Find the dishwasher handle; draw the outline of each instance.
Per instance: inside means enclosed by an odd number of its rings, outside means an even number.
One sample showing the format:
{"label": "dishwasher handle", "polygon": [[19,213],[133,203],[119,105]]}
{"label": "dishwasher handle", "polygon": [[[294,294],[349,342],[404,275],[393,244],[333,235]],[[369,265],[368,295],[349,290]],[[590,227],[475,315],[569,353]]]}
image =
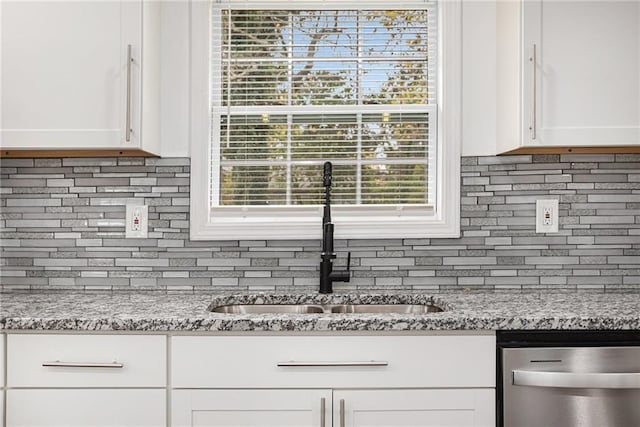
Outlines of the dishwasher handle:
{"label": "dishwasher handle", "polygon": [[512,370],[512,385],[523,386],[559,388],[581,388],[616,389],[640,389],[640,372],[616,373],[586,373],[542,371]]}

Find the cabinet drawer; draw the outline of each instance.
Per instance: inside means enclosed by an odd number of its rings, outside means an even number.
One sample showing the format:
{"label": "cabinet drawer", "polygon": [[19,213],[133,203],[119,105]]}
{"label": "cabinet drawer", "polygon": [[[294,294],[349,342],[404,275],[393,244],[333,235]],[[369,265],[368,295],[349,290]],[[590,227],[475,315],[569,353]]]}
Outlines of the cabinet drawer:
{"label": "cabinet drawer", "polygon": [[272,336],[212,337],[180,336],[172,338],[172,383],[174,388],[205,388],[300,387],[329,388],[352,387],[495,387],[495,337],[490,335],[374,336],[346,336]]}
{"label": "cabinet drawer", "polygon": [[10,334],[7,340],[7,383],[9,387],[162,387],[166,385],[166,340],[165,336],[105,335],[80,335]]}
{"label": "cabinet drawer", "polygon": [[139,389],[93,389],[89,390],[75,389],[18,389],[7,391],[7,426],[36,427],[101,427],[157,427],[166,425],[166,391],[162,389],[149,390]]}

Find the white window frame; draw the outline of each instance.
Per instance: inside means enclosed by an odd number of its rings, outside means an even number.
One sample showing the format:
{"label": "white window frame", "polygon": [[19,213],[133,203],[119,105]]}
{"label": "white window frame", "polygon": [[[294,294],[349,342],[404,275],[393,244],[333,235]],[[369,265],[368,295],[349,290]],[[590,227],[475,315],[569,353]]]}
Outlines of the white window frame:
{"label": "white window frame", "polygon": [[[437,138],[436,160],[437,172],[434,207],[396,206],[345,206],[333,205],[331,218],[335,224],[335,237],[339,239],[396,238],[447,238],[460,236],[460,178],[462,49],[461,0],[440,0],[438,4],[438,37]],[[210,78],[210,3],[206,0],[193,0],[191,4],[190,82],[191,92],[191,176],[190,239],[195,240],[278,240],[321,239],[322,208],[317,206],[282,206],[264,207],[258,210],[247,207],[215,209],[210,208],[211,183],[209,82]],[[340,0],[317,0],[328,8],[344,5]],[[286,7],[286,3],[264,0],[265,7]],[[389,4],[386,0],[367,0],[366,5]]]}

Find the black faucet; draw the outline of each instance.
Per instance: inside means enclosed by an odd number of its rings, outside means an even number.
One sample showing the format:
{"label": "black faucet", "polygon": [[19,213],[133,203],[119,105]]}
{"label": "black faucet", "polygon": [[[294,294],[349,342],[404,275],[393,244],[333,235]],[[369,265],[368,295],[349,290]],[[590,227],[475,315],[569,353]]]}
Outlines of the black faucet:
{"label": "black faucet", "polygon": [[322,221],[323,233],[321,258],[320,267],[320,285],[319,292],[324,294],[333,292],[333,282],[337,281],[346,282],[350,282],[350,266],[351,252],[348,253],[347,262],[347,269],[340,271],[333,271],[333,261],[336,257],[334,250],[334,241],[333,237],[334,229],[334,225],[331,221],[331,213],[330,196],[332,181],[332,166],[331,162],[325,162],[323,170],[323,185],[325,189],[325,202]]}

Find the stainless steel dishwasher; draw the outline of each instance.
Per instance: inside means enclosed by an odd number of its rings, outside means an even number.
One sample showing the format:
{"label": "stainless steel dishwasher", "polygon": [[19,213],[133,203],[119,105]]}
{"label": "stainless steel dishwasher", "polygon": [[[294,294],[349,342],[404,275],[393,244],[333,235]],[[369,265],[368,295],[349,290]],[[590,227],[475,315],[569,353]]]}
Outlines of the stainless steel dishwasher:
{"label": "stainless steel dishwasher", "polygon": [[499,345],[499,358],[502,364],[501,373],[501,387],[499,399],[500,425],[507,427],[627,427],[640,426],[640,344],[637,332],[627,332],[621,333],[586,333],[591,336],[586,338],[584,333],[535,334],[537,339],[521,339],[527,335],[520,335],[520,345]]}

